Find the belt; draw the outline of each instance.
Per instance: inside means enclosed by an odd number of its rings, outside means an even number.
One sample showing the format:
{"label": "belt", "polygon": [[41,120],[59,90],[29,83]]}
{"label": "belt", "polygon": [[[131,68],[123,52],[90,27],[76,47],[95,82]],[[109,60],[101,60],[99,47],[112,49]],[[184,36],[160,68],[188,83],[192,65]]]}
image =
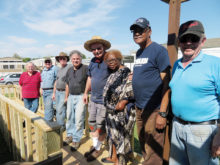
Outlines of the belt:
{"label": "belt", "polygon": [[214,125],[218,123],[219,124],[220,123],[220,119],[212,120],[201,122],[195,122],[185,121],[181,119],[176,117],[177,121],[182,124],[185,125],[189,124],[194,125]]}
{"label": "belt", "polygon": [[52,90],[54,88],[43,88],[43,90]]}
{"label": "belt", "polygon": [[60,89],[56,88],[57,91],[65,91],[65,89]]}

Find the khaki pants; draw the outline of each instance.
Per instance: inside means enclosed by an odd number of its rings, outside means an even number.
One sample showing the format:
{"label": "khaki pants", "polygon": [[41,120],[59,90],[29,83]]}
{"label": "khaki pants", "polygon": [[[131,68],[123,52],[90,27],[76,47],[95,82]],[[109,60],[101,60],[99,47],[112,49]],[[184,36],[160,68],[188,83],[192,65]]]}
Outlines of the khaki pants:
{"label": "khaki pants", "polygon": [[155,124],[156,116],[158,113],[159,109],[157,109],[153,111],[140,109],[136,108],[136,116],[137,130],[140,144],[142,152],[144,159],[143,165],[162,165],[163,163],[163,154],[164,136],[164,132],[158,132],[155,128]]}

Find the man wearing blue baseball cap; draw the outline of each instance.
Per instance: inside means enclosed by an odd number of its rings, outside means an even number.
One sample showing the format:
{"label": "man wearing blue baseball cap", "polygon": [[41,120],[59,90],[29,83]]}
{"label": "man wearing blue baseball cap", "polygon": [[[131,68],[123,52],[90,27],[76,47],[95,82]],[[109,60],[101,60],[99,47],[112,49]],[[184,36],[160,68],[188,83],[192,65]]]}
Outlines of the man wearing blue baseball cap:
{"label": "man wearing blue baseball cap", "polygon": [[172,130],[170,160],[170,165],[209,165],[207,164],[218,165],[219,161],[218,157],[220,156],[220,101],[220,58],[204,54],[201,50],[206,40],[204,28],[201,22],[196,20],[192,20],[184,23],[180,26],[178,38],[179,40],[179,46],[182,53],[183,57],[176,61],[173,68],[172,75],[173,75],[169,85],[171,90],[171,99],[172,109],[174,116]]}
{"label": "man wearing blue baseball cap", "polygon": [[140,49],[137,51],[133,74],[132,83],[135,98],[136,112],[136,118],[138,135],[144,159],[143,165],[163,165],[163,156],[164,134],[164,129],[166,125],[166,119],[167,115],[166,111],[161,104],[162,98],[168,89],[168,85],[170,77],[170,65],[168,53],[166,49],[160,45],[155,42],[152,42],[151,37],[152,30],[149,21],[145,18],[139,18],[129,27],[133,35],[134,42],[140,46]]}

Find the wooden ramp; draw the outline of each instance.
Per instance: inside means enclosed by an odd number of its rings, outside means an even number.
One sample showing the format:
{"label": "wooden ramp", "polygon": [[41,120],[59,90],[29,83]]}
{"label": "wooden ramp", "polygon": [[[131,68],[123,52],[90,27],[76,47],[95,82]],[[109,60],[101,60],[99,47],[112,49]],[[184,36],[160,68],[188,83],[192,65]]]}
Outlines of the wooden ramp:
{"label": "wooden ramp", "polygon": [[[70,149],[70,146],[64,146],[62,147],[63,159],[63,164],[66,165],[110,165],[110,163],[102,163],[101,160],[103,157],[107,157],[108,156],[108,152],[105,145],[103,145],[101,151],[102,149],[102,154],[99,156],[97,160],[91,162],[87,162],[83,155],[84,155],[85,152],[87,152],[92,144],[92,140],[88,137],[86,137],[84,136],[81,141],[81,143],[80,148],[76,151],[72,152]],[[142,164],[139,162],[142,162],[141,157],[140,155],[136,154],[134,154],[135,158],[133,161],[134,162],[128,162],[128,165],[135,165]],[[63,136],[65,139],[66,133],[64,131]]]}

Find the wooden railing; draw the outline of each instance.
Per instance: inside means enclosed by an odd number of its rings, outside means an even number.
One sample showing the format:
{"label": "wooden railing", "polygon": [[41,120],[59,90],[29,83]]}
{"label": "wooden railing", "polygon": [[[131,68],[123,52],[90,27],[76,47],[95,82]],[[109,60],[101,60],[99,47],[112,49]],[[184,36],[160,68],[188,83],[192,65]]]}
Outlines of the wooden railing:
{"label": "wooden railing", "polygon": [[62,155],[61,149],[62,145],[62,134],[60,130],[60,126],[56,122],[52,123],[49,123],[40,116],[36,114],[25,108],[21,104],[21,98],[19,86],[0,86],[0,129],[9,149],[13,155],[14,160],[19,161],[31,161],[40,162],[61,154]]}

